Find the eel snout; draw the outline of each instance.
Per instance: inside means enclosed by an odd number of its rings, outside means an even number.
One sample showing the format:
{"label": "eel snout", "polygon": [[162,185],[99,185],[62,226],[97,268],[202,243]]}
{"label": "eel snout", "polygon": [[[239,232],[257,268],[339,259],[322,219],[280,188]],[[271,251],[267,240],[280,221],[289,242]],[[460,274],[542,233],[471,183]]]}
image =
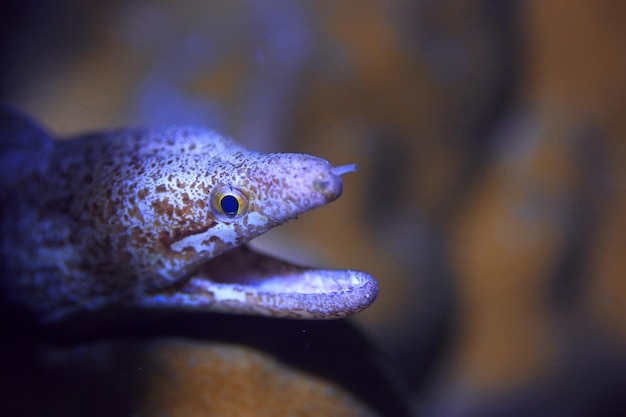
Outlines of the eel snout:
{"label": "eel snout", "polygon": [[343,188],[342,174],[354,171],[354,165],[348,165],[335,167],[324,159],[310,155],[282,153],[283,154],[271,154],[262,156],[249,167],[239,167],[248,171],[248,180],[257,190],[263,190],[264,195],[259,201],[257,209],[265,215],[273,224],[279,224],[317,207],[330,203],[341,196]]}

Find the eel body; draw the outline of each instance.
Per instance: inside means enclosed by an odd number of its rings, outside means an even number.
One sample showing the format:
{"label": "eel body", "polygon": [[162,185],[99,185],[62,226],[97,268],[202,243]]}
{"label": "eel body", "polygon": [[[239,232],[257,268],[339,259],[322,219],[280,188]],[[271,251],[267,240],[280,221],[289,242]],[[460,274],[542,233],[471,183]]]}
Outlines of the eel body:
{"label": "eel body", "polygon": [[349,270],[323,270],[299,266],[256,252],[245,245],[248,241],[305,212],[337,199],[342,191],[341,174],[353,170],[351,166],[335,167],[325,160],[311,155],[282,153],[266,154],[248,151],[230,139],[207,130],[194,128],[126,129],[56,140],[30,119],[10,109],[0,109],[1,214],[0,266],[2,274],[2,297],[11,304],[25,309],[42,322],[55,322],[77,314],[131,308],[221,311],[230,313],[300,318],[337,318],[356,313],[374,302],[378,289],[375,279],[364,272]]}

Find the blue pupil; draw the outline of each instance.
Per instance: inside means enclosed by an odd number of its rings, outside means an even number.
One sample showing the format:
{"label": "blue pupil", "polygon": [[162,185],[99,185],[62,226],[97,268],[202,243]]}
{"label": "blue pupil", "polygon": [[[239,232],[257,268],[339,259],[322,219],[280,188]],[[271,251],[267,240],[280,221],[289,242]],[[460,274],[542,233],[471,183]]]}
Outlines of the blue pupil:
{"label": "blue pupil", "polygon": [[229,195],[225,195],[220,201],[220,205],[224,213],[228,216],[234,216],[238,213],[239,209],[239,202],[235,196]]}

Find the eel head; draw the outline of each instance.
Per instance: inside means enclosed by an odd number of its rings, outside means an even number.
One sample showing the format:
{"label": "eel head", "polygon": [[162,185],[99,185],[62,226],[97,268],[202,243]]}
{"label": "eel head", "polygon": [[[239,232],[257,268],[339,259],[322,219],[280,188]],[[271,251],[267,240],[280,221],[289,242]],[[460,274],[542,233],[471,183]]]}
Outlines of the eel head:
{"label": "eel head", "polygon": [[245,245],[254,238],[287,221],[338,198],[342,192],[342,175],[355,170],[353,165],[334,167],[326,160],[309,155],[283,153],[265,154],[249,151],[231,140],[208,130],[191,128],[129,129],[97,133],[64,140],[54,140],[32,121],[12,111],[0,111],[0,160],[11,162],[3,165],[1,194],[7,203],[2,205],[1,263],[3,296],[13,303],[26,306],[44,321],[55,322],[80,312],[125,309],[195,310],[299,318],[336,318],[356,313],[374,303],[378,290],[376,280],[365,272],[323,270],[298,266],[254,251]]}
{"label": "eel head", "polygon": [[341,175],[355,170],[354,165],[334,167],[324,159],[302,154],[271,154],[243,153],[234,156],[218,170],[222,175],[209,186],[208,197],[197,195],[208,200],[208,210],[203,221],[210,226],[195,234],[178,233],[182,238],[161,249],[160,260],[169,259],[167,271],[185,271],[173,283],[143,292],[134,302],[143,307],[205,310],[239,314],[318,319],[337,318],[357,313],[372,304],[377,296],[378,288],[376,280],[368,274],[353,270],[324,270],[296,265],[258,252],[246,245],[248,241],[305,212],[333,201],[341,195],[343,184]]}

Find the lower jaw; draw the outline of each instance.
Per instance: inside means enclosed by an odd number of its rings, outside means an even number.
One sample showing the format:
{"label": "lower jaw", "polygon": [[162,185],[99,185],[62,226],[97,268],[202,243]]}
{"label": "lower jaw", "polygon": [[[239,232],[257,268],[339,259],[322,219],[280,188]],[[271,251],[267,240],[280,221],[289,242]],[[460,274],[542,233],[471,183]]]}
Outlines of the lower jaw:
{"label": "lower jaw", "polygon": [[378,284],[373,277],[363,272],[351,270],[325,270],[298,266],[255,251],[243,245],[215,258],[203,265],[183,282],[157,293],[145,296],[137,300],[140,307],[147,308],[207,311],[247,315],[305,319],[329,319],[345,317],[359,312],[370,306],[376,299],[378,292]]}

